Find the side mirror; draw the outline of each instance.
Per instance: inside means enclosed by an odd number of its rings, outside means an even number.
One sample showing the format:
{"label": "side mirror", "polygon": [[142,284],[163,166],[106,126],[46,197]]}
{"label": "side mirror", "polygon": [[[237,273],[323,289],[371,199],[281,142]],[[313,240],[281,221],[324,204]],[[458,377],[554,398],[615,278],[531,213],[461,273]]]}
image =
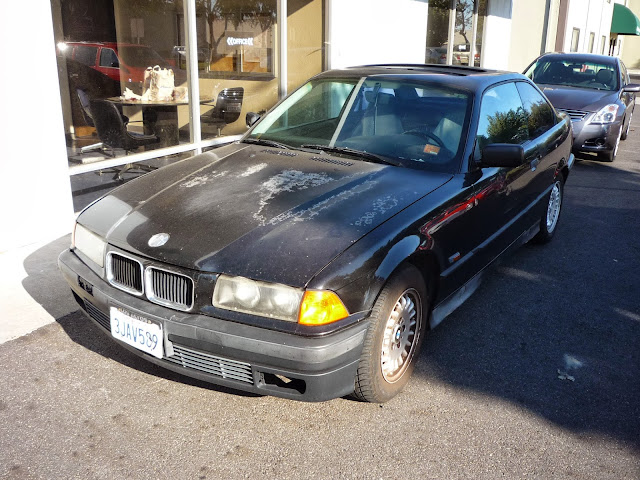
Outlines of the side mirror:
{"label": "side mirror", "polygon": [[635,84],[631,83],[626,85],[625,85],[622,90],[624,92],[632,93],[636,93],[640,92],[640,84]]}
{"label": "side mirror", "polygon": [[259,114],[254,112],[248,112],[246,115],[246,123],[247,127],[251,127],[261,118]]}
{"label": "side mirror", "polygon": [[522,146],[517,144],[493,144],[485,146],[482,150],[481,167],[518,167],[524,163],[524,150]]}

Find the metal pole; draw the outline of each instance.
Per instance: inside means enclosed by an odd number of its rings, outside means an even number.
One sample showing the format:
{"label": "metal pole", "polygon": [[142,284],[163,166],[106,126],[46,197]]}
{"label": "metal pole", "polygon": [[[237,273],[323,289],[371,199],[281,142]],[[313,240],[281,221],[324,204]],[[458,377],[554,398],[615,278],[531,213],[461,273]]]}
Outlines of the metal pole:
{"label": "metal pole", "polygon": [[283,98],[287,93],[287,0],[278,0],[277,7],[277,36],[278,60],[279,90],[279,98]]}
{"label": "metal pole", "polygon": [[190,142],[196,144],[195,151],[196,155],[202,153],[201,140],[200,105],[200,97],[198,71],[197,37],[195,0],[184,0],[183,7],[186,24],[186,44],[187,66],[187,82],[189,98]]}
{"label": "metal pole", "polygon": [[455,6],[456,0],[451,0],[450,5],[450,11],[448,36],[447,57],[446,64],[451,65],[452,64],[455,32],[455,28],[456,14]]}

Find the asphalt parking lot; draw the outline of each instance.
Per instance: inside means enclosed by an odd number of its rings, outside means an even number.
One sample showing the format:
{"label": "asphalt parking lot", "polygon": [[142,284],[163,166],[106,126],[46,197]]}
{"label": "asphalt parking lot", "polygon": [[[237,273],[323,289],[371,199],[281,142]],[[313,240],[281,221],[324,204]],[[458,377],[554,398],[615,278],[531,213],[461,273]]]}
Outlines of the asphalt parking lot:
{"label": "asphalt parking lot", "polygon": [[565,188],[565,202],[556,237],[547,246],[525,246],[490,270],[479,290],[427,337],[409,388],[386,405],[371,405],[344,398],[316,405],[249,395],[190,380],[144,362],[113,343],[73,307],[71,295],[55,268],[56,254],[68,245],[68,237],[49,244],[25,258],[23,287],[56,321],[29,334],[0,345],[0,479],[212,479],[225,478],[402,479],[523,478],[640,479],[640,178],[640,115],[635,116],[629,139],[621,144],[619,156],[613,164],[584,160],[577,163]]}

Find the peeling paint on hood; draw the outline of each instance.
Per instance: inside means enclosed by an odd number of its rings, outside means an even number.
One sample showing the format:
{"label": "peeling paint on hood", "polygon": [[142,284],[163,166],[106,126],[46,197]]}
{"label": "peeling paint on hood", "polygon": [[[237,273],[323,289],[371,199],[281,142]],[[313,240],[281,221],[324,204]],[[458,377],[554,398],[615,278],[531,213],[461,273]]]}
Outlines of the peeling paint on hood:
{"label": "peeling paint on hood", "polygon": [[[107,238],[108,242],[127,251],[171,264],[212,272],[218,272],[298,286],[302,286],[319,270],[360,238],[389,218],[449,180],[452,176],[381,165],[355,160],[342,165],[315,161],[311,158],[318,155],[300,152],[294,157],[271,154],[263,147],[234,144],[155,171],[119,188],[81,214],[79,222]],[[164,246],[152,248],[148,244],[149,237],[162,231],[171,236]],[[115,214],[111,206],[115,204],[120,205]]]}

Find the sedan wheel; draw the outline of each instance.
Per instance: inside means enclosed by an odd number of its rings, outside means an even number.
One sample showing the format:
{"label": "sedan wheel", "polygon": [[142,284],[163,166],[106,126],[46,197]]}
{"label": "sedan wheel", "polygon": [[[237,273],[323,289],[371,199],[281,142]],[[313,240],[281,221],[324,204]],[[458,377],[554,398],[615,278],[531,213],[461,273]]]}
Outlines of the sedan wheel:
{"label": "sedan wheel", "polygon": [[380,403],[390,399],[402,390],[407,383],[414,366],[416,356],[420,348],[426,328],[426,319],[428,310],[426,285],[419,271],[413,265],[405,265],[392,276],[380,294],[374,306],[370,319],[371,324],[367,332],[355,382],[354,394],[358,398],[365,401]]}
{"label": "sedan wheel", "polygon": [[629,118],[626,129],[624,129],[624,131],[621,136],[621,140],[626,140],[630,131],[631,122],[632,120],[633,112],[631,112]]}
{"label": "sedan wheel", "polygon": [[610,152],[606,152],[600,155],[601,156],[599,157],[608,162],[613,162],[615,159],[619,146],[622,136],[623,130],[623,126],[622,124],[619,130],[614,147]]}
{"label": "sedan wheel", "polygon": [[534,239],[537,243],[545,243],[550,241],[555,233],[558,222],[560,216],[563,198],[563,179],[560,175],[555,181],[549,195],[546,211],[544,212],[540,221],[540,230]]}

